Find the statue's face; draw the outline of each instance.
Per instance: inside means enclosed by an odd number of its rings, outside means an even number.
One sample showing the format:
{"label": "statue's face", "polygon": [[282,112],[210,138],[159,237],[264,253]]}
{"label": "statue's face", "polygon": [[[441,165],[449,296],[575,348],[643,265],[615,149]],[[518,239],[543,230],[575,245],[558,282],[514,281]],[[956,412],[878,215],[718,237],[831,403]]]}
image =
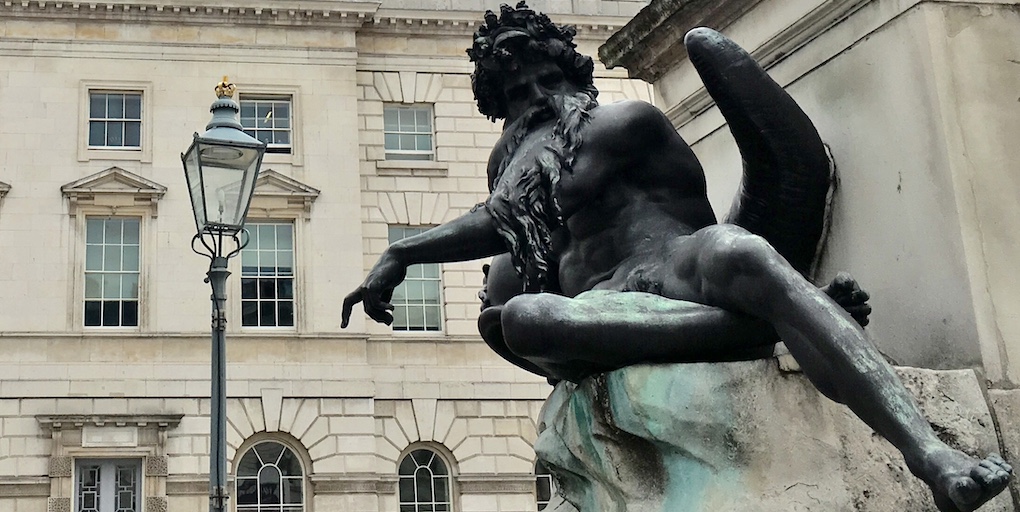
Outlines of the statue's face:
{"label": "statue's face", "polygon": [[567,79],[560,67],[549,59],[531,60],[524,58],[515,60],[516,70],[504,73],[507,78],[503,85],[502,91],[507,109],[507,120],[511,123],[534,106],[544,104],[545,99],[558,95],[572,95],[578,93],[579,89]]}

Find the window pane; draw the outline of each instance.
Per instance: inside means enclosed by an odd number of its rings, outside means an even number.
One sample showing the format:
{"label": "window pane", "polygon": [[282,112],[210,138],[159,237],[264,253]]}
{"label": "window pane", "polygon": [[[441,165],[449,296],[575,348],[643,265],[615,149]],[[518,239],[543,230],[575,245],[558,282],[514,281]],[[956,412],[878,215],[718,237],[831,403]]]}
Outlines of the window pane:
{"label": "window pane", "polygon": [[138,303],[139,302],[132,300],[122,302],[121,326],[138,326]]}
{"label": "window pane", "polygon": [[90,96],[90,118],[106,118],[106,95],[99,93],[92,93]]}
{"label": "window pane", "polygon": [[431,135],[416,135],[416,144],[415,149],[421,151],[431,151],[432,148]]}
{"label": "window pane", "polygon": [[424,310],[420,307],[408,307],[408,314],[407,327],[411,330],[417,331],[424,330],[425,326],[424,315]]}
{"label": "window pane", "polygon": [[124,144],[125,146],[134,147],[140,147],[140,122],[125,122]]}
{"label": "window pane", "polygon": [[103,269],[103,246],[99,245],[88,245],[86,248],[86,271],[98,271]]}
{"label": "window pane", "polygon": [[415,150],[415,136],[409,134],[407,135],[400,135],[399,138],[398,148],[401,150]]}
{"label": "window pane", "polygon": [[105,238],[104,243],[109,244],[117,244],[121,243],[122,221],[118,219],[109,219],[105,221]]}
{"label": "window pane", "polygon": [[120,301],[103,301],[102,324],[104,326],[120,326]]}
{"label": "window pane", "polygon": [[432,482],[432,475],[430,471],[425,468],[419,468],[415,475],[415,488],[417,495],[417,499],[419,502],[426,501],[430,502],[433,501]]}
{"label": "window pane", "polygon": [[293,299],[293,279],[286,279],[282,278],[277,280],[277,297],[281,299]]}
{"label": "window pane", "polygon": [[276,286],[275,279],[259,279],[258,282],[259,294],[259,298],[264,299],[271,299],[276,298]]}
{"label": "window pane", "polygon": [[86,301],[85,303],[84,322],[85,326],[102,326],[101,316],[102,318],[102,303],[99,301]]}
{"label": "window pane", "polygon": [[126,95],[125,104],[125,113],[124,117],[128,119],[141,119],[141,96],[137,94]]}
{"label": "window pane", "polygon": [[276,102],[274,107],[275,111],[275,116],[277,123],[289,121],[290,115],[290,106],[289,102]]}
{"label": "window pane", "polygon": [[124,126],[123,122],[107,122],[107,144],[105,145],[118,147],[124,145],[124,140],[123,136]]}
{"label": "window pane", "polygon": [[103,299],[120,299],[121,281],[121,274],[103,274]]}
{"label": "window pane", "polygon": [[275,304],[272,302],[265,301],[259,303],[260,316],[259,317],[259,325],[264,326],[276,326],[276,317]]}
{"label": "window pane", "polygon": [[98,244],[103,243],[104,225],[104,221],[100,219],[88,219],[86,222],[86,243],[91,244]]}
{"label": "window pane", "polygon": [[385,134],[384,139],[384,146],[386,150],[396,150],[400,149],[399,144],[399,134]]}
{"label": "window pane", "polygon": [[139,248],[136,246],[124,246],[123,251],[123,258],[122,262],[124,271],[139,271]]}
{"label": "window pane", "polygon": [[249,278],[247,279],[242,279],[242,299],[258,299],[257,290],[257,280]]}
{"label": "window pane", "polygon": [[302,480],[290,478],[286,480],[284,487],[284,503],[289,504],[299,504],[303,502],[302,491]]}
{"label": "window pane", "polygon": [[397,110],[393,108],[384,108],[384,131],[391,132],[398,131],[399,128],[398,123],[398,119]]}
{"label": "window pane", "polygon": [[276,226],[268,224],[263,225],[258,225],[257,227],[259,247],[261,249],[276,249],[276,234]]}
{"label": "window pane", "polygon": [[258,326],[258,301],[242,301],[242,326]]}
{"label": "window pane", "polygon": [[102,299],[102,283],[101,276],[97,274],[86,274],[85,279],[85,299]]}
{"label": "window pane", "polygon": [[106,146],[106,123],[102,121],[91,121],[89,124],[89,146]]}
{"label": "window pane", "polygon": [[121,297],[129,299],[138,299],[138,274],[124,274],[122,277]]}
{"label": "window pane", "polygon": [[278,326],[285,327],[289,327],[294,326],[293,307],[293,301],[282,301],[278,303]]}
{"label": "window pane", "polygon": [[239,478],[237,482],[237,505],[257,505],[258,496],[257,489],[258,487],[256,479],[243,479]]}
{"label": "window pane", "polygon": [[121,246],[117,245],[107,245],[104,249],[104,264],[103,269],[109,271],[117,271],[121,270]]}
{"label": "window pane", "polygon": [[124,119],[124,94],[109,94],[107,104],[107,117],[111,119]]}

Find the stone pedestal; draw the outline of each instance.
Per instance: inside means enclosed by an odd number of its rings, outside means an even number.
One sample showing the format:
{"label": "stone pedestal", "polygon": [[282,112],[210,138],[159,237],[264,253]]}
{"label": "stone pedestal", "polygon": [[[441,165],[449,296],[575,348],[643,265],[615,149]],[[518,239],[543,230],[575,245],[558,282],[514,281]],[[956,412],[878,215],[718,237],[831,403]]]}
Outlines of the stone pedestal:
{"label": "stone pedestal", "polygon": [[[836,511],[937,511],[925,486],[910,474],[897,451],[845,408],[821,396],[801,373],[780,370],[776,359],[732,363],[635,366],[590,378],[581,384],[559,383],[541,413],[536,452],[553,471],[563,498],[546,510],[695,512],[702,511],[757,512]],[[1001,451],[982,387],[972,370],[938,371],[898,367],[899,374],[942,439],[967,453],[984,455]],[[1008,491],[985,505],[981,511],[1014,511]]]}

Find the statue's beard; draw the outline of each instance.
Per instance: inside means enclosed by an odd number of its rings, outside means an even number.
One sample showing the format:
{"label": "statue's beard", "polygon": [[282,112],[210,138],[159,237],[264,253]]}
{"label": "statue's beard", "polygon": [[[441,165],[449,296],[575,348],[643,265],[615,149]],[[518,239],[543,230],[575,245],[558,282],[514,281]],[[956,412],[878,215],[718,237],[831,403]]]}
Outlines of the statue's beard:
{"label": "statue's beard", "polygon": [[[580,130],[589,121],[589,111],[597,105],[593,98],[584,92],[571,95],[557,95],[529,110],[507,129],[511,131],[506,144],[506,155],[500,163],[486,207],[493,217],[497,231],[507,244],[515,270],[524,281],[526,291],[540,291],[548,288],[551,267],[553,263],[552,233],[564,223],[558,197],[558,183],[563,171],[571,172],[577,151],[581,144]],[[553,119],[557,121],[546,130],[551,130],[550,135],[540,140],[538,147],[521,147],[521,143],[535,128]]]}

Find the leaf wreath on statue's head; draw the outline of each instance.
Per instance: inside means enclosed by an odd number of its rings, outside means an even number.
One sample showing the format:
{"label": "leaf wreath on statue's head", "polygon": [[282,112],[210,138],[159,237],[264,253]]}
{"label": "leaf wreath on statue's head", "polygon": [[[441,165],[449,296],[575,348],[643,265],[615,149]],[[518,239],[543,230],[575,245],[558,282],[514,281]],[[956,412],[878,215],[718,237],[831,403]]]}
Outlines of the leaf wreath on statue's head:
{"label": "leaf wreath on statue's head", "polygon": [[473,45],[467,51],[470,61],[475,63],[475,69],[471,76],[473,90],[480,112],[491,120],[506,119],[507,113],[501,85],[504,81],[505,73],[514,71],[517,57],[530,55],[536,58],[549,58],[559,66],[567,79],[594,101],[598,94],[593,82],[594,64],[592,58],[578,53],[573,39],[577,30],[572,26],[558,26],[544,14],[533,11],[521,0],[515,8],[502,4],[499,17],[492,11],[485,12],[484,23],[474,35]]}

